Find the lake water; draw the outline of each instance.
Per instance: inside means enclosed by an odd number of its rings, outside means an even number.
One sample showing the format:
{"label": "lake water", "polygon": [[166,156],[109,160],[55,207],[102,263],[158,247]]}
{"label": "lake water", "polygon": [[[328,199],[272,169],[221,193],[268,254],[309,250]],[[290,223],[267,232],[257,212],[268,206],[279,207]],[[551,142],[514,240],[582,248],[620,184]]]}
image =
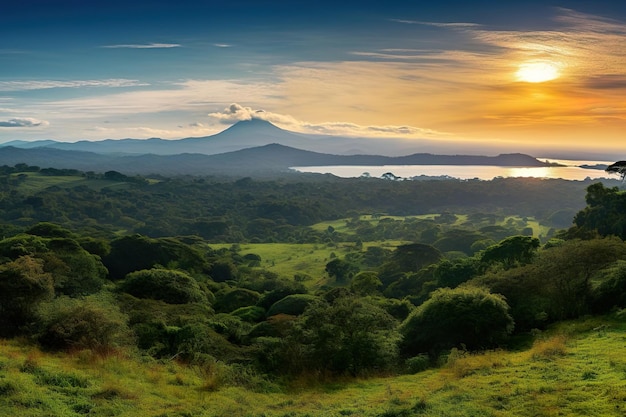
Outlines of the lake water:
{"label": "lake water", "polygon": [[461,179],[473,179],[490,180],[497,177],[525,177],[548,178],[559,178],[569,180],[579,180],[603,178],[618,179],[617,175],[609,175],[602,169],[593,169],[581,168],[580,165],[591,165],[602,164],[609,165],[615,162],[603,161],[558,160],[547,158],[536,158],[543,161],[555,162],[567,166],[551,167],[518,167],[441,165],[395,165],[373,166],[327,166],[295,167],[291,168],[300,172],[317,173],[329,173],[339,177],[347,178],[368,175],[372,177],[380,177],[386,173],[392,173],[398,177],[407,178],[423,176],[438,177],[449,177]]}

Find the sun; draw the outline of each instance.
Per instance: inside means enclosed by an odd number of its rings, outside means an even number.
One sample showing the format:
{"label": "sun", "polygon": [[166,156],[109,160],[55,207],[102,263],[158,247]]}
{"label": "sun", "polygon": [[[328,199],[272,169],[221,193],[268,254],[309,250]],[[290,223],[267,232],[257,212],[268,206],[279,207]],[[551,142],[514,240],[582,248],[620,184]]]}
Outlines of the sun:
{"label": "sun", "polygon": [[532,62],[525,62],[519,65],[519,69],[516,73],[516,77],[520,81],[532,83],[540,83],[556,79],[560,76],[558,67],[553,63],[542,61],[540,62],[534,61]]}

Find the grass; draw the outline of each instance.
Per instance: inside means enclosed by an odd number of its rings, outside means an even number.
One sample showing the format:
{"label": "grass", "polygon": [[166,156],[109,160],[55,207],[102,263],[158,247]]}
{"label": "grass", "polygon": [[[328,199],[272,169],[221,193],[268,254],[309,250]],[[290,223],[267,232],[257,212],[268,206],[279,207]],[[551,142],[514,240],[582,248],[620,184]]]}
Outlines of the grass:
{"label": "grass", "polygon": [[41,417],[46,416],[241,416],[259,417],[352,416],[368,417],[443,416],[623,416],[626,405],[626,357],[623,353],[626,340],[626,321],[614,317],[586,319],[562,324],[538,336],[531,349],[515,352],[491,351],[476,355],[454,350],[441,367],[410,375],[362,380],[350,380],[301,385],[297,383],[281,388],[271,381],[258,377],[261,382],[248,389],[244,387],[254,375],[242,374],[247,379],[215,375],[236,371],[223,364],[214,364],[208,367],[187,367],[174,362],[162,363],[123,354],[100,357],[87,351],[66,355],[47,354],[16,341],[0,341],[0,415]]}

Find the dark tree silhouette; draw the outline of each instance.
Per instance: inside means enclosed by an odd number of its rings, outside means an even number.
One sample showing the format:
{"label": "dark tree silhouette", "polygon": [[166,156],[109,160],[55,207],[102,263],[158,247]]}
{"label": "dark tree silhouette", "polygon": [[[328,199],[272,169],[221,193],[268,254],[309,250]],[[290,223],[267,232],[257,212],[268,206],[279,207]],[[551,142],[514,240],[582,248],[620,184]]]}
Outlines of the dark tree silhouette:
{"label": "dark tree silhouette", "polygon": [[626,161],[618,161],[607,167],[606,170],[607,173],[614,173],[619,174],[622,181],[626,180]]}

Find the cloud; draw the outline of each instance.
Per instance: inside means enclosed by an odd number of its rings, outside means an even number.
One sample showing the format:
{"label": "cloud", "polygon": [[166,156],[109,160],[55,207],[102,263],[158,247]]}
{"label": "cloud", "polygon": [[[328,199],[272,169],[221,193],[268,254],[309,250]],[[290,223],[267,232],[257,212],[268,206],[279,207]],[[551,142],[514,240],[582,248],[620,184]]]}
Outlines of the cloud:
{"label": "cloud", "polygon": [[608,89],[612,90],[617,89],[626,89],[626,75],[620,74],[598,74],[600,75],[591,76],[585,81],[585,85],[590,88],[595,89]]}
{"label": "cloud", "polygon": [[174,48],[181,47],[181,44],[167,43],[150,43],[148,44],[128,44],[106,45],[101,47],[103,48],[116,49],[120,48],[139,49],[161,49]]}
{"label": "cloud", "polygon": [[26,127],[26,128],[47,126],[49,124],[48,122],[32,118],[14,118],[6,121],[0,121],[0,127],[11,128],[21,128]]}
{"label": "cloud", "polygon": [[250,107],[245,107],[235,103],[233,103],[220,112],[209,113],[208,116],[217,120],[221,123],[228,124],[234,123],[238,121],[242,121],[254,119],[268,120],[264,117],[268,115],[262,110],[254,110]]}
{"label": "cloud", "polygon": [[256,119],[268,121],[286,129],[303,133],[363,137],[404,137],[409,138],[438,137],[449,136],[443,132],[410,126],[401,126],[387,125],[379,126],[375,125],[365,126],[347,122],[336,122],[314,123],[299,120],[292,116],[245,107],[236,102],[218,112],[209,113],[208,116],[217,120],[221,123],[230,124],[240,121]]}
{"label": "cloud", "polygon": [[473,28],[481,26],[481,25],[475,23],[459,22],[442,23],[438,22],[416,21],[412,20],[400,19],[388,19],[391,21],[404,24],[421,25],[432,26],[436,27],[449,28],[455,28],[459,29],[468,28]]}
{"label": "cloud", "polygon": [[0,91],[18,91],[37,90],[57,88],[73,88],[96,87],[121,88],[128,87],[148,86],[149,84],[141,82],[137,80],[123,79],[105,79],[101,80],[73,80],[69,81],[53,80],[45,80],[37,81],[33,80],[29,81],[0,81]]}
{"label": "cloud", "polygon": [[220,48],[229,48],[233,46],[233,45],[222,43],[214,43],[213,46]]}

